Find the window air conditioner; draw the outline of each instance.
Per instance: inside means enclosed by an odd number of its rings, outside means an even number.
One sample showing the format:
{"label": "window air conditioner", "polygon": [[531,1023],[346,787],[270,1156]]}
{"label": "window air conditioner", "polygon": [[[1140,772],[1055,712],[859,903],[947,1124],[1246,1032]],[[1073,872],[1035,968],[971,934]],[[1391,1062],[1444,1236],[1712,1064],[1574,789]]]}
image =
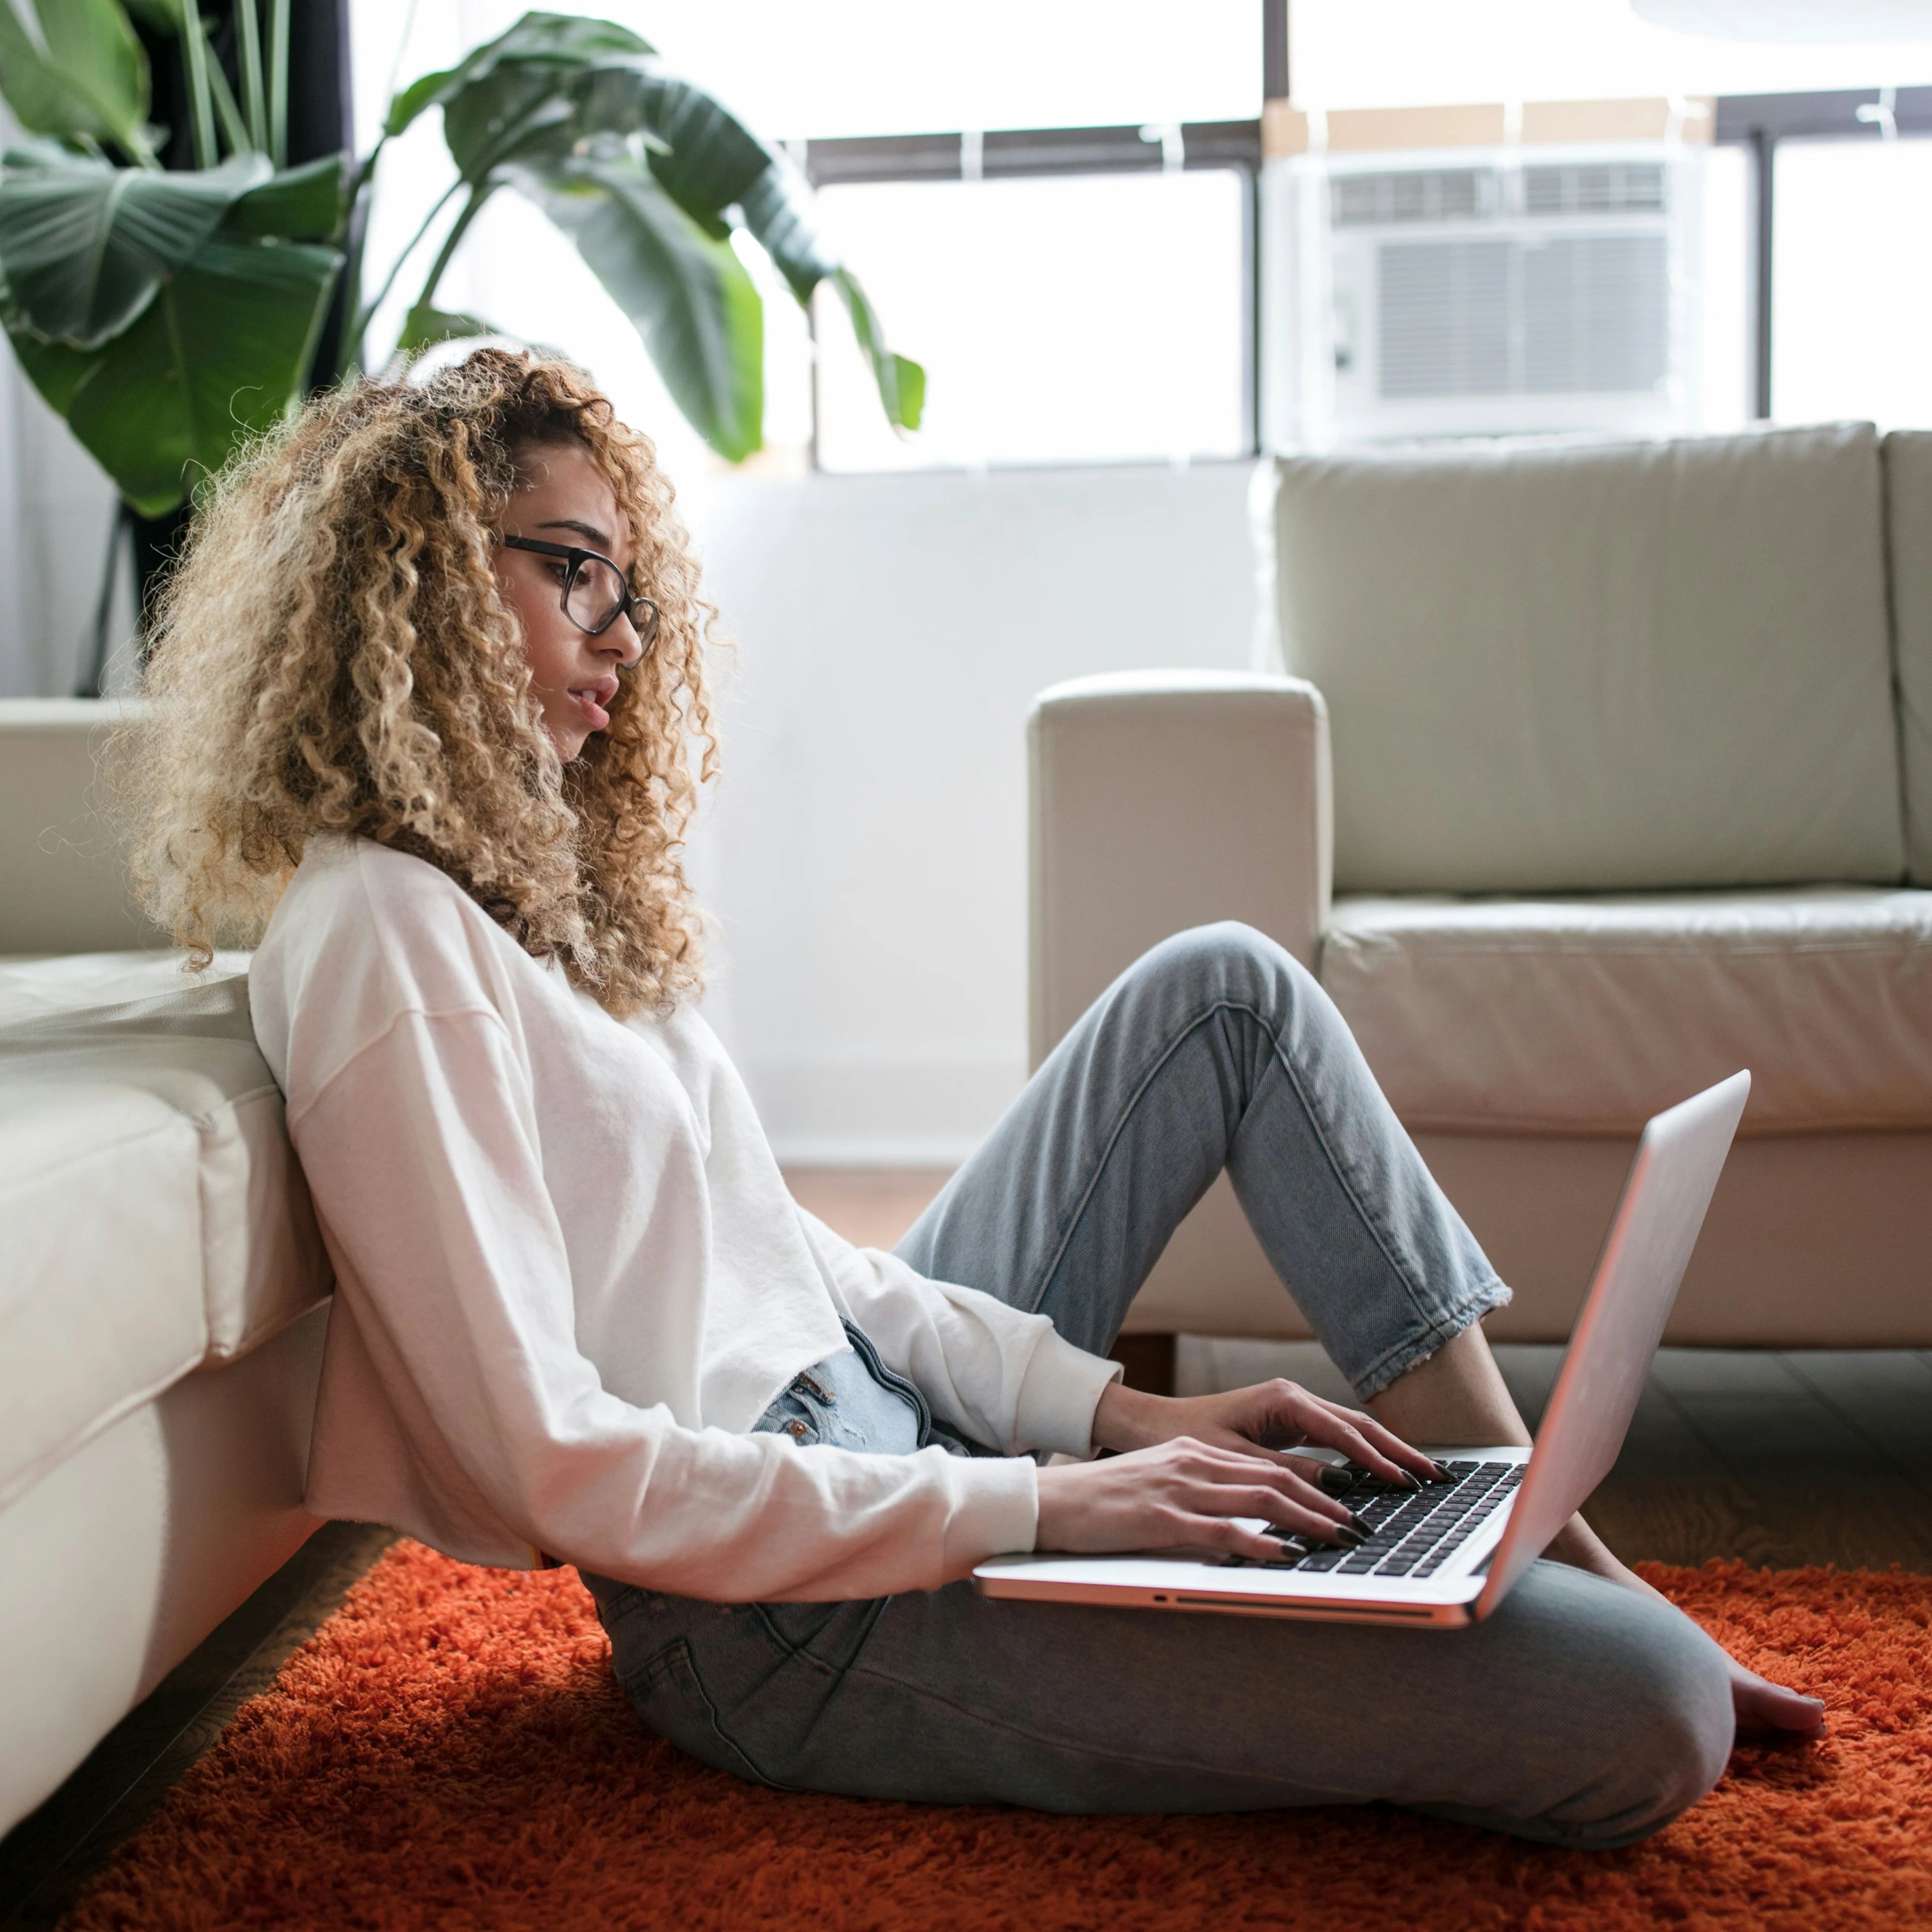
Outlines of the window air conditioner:
{"label": "window air conditioner", "polygon": [[1270,166],[1264,217],[1268,237],[1264,380],[1270,442],[1275,447],[1324,447],[1394,439],[1570,430],[1662,435],[1695,427],[1698,329],[1696,263],[1702,197],[1701,152],[1676,142],[1298,157]]}

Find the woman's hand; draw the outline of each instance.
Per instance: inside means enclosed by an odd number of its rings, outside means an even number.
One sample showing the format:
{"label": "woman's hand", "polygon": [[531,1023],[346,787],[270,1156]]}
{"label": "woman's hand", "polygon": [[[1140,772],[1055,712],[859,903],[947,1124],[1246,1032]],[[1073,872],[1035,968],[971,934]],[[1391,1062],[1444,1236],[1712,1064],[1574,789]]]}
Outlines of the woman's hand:
{"label": "woman's hand", "polygon": [[1102,1461],[1041,1470],[1036,1548],[1093,1553],[1196,1547],[1265,1562],[1281,1557],[1280,1541],[1234,1519],[1260,1519],[1282,1529],[1331,1543],[1362,1540],[1350,1512],[1319,1486],[1324,1464],[1281,1452],[1308,1443],[1339,1450],[1386,1480],[1408,1487],[1436,1473],[1436,1465],[1367,1416],[1322,1400],[1291,1383],[1279,1382],[1216,1396],[1174,1400],[1111,1385],[1096,1409],[1092,1436],[1096,1446],[1124,1452]]}
{"label": "woman's hand", "polygon": [[[1383,1480],[1408,1488],[1442,1475],[1437,1465],[1368,1414],[1315,1396],[1294,1383],[1280,1379],[1220,1394],[1184,1400],[1157,1396],[1113,1383],[1103,1392],[1091,1426],[1095,1448],[1132,1451],[1184,1436],[1231,1452],[1280,1463],[1282,1451],[1310,1444],[1336,1450]],[[1294,1459],[1307,1474],[1311,1459]]]}
{"label": "woman's hand", "polygon": [[1103,1460],[1046,1467],[1039,1472],[1036,1550],[1097,1553],[1198,1548],[1262,1561],[1281,1560],[1281,1542],[1233,1519],[1257,1517],[1287,1531],[1328,1542],[1362,1540],[1348,1510],[1292,1466],[1297,1459],[1282,1456],[1262,1462],[1252,1453],[1222,1449],[1183,1436]]}

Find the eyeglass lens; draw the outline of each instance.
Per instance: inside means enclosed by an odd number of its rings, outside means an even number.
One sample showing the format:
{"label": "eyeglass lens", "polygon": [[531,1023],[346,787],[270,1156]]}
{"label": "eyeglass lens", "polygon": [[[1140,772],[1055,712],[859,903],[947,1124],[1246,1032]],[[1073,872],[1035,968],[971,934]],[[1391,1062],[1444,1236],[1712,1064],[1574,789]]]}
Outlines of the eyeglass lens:
{"label": "eyeglass lens", "polygon": [[581,560],[566,598],[566,610],[574,622],[587,632],[597,632],[609,626],[628,600],[628,586],[611,566],[594,556]]}

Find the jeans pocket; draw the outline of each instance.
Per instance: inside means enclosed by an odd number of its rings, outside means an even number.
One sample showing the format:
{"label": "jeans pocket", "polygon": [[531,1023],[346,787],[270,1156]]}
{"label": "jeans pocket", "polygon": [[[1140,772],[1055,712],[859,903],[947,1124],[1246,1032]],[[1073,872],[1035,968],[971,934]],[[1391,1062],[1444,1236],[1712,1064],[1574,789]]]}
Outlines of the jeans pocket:
{"label": "jeans pocket", "polygon": [[820,1679],[836,1680],[856,1660],[891,1598],[838,1601],[760,1604],[754,1606],[754,1612],[773,1640],[787,1652],[794,1664]]}
{"label": "jeans pocket", "polygon": [[642,1666],[620,1680],[626,1696],[652,1729],[684,1752],[711,1767],[775,1790],[791,1789],[769,1776],[726,1730],[717,1708],[700,1678],[688,1640],[680,1636],[649,1658]]}

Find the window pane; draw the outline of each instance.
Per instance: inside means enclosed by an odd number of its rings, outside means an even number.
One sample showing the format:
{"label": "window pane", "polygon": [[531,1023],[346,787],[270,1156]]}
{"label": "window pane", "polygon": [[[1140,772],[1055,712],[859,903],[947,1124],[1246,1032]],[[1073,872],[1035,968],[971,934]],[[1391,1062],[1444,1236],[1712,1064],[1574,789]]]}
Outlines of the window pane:
{"label": "window pane", "polygon": [[925,426],[916,438],[897,439],[885,426],[870,376],[842,311],[822,292],[818,307],[820,463],[832,470],[1242,454],[1250,443],[1244,376],[1245,177],[1229,170],[828,188],[820,200],[848,259],[856,263],[896,348],[925,364],[928,383]]}
{"label": "window pane", "polygon": [[1644,21],[1625,0],[1292,0],[1292,70],[1295,98],[1304,106],[1327,109],[1435,104],[1787,92],[1932,81],[1932,33],[1903,45],[1751,43],[1679,33]]}
{"label": "window pane", "polygon": [[[811,138],[989,129],[1252,118],[1261,111],[1261,11],[1255,0],[1195,0],[1184,10],[1163,0],[981,0],[973,7],[906,4],[900,0],[590,0],[550,10],[616,20],[650,41],[676,71],[721,97],[766,138]],[[520,0],[350,0],[363,148],[372,139],[394,75],[404,82],[503,31],[526,10]]]}
{"label": "window pane", "polygon": [[767,136],[804,137],[1254,118],[1262,99],[1260,10],[1255,0],[1196,0],[1183,10],[1166,0],[980,0],[973,7],[908,4],[900,0],[609,0],[591,10],[632,25],[689,76],[722,94]]}
{"label": "window pane", "polygon": [[1932,424],[1932,254],[1924,244],[1926,210],[1932,206],[1932,140],[1780,143],[1777,152],[1774,207],[1773,413],[1786,422],[1868,417],[1886,426]]}

